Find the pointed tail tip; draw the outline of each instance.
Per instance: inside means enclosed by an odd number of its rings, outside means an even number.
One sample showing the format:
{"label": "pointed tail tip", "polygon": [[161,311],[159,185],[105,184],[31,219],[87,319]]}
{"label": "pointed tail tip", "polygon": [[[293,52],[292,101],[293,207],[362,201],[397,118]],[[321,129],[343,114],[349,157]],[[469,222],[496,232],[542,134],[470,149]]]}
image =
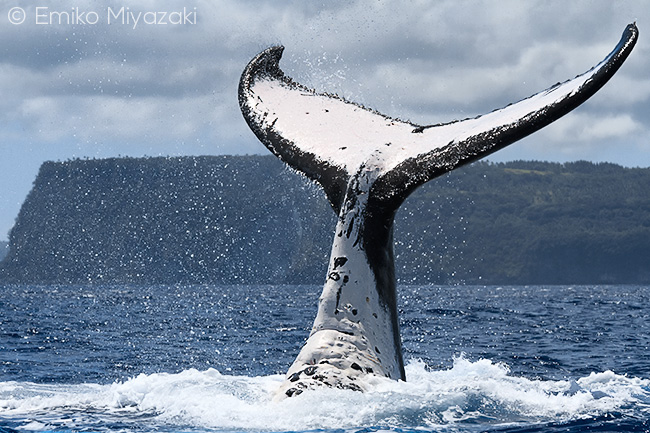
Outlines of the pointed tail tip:
{"label": "pointed tail tip", "polygon": [[[281,56],[283,52],[285,47],[282,45],[275,45],[270,47],[265,51],[268,51],[274,53],[278,53],[279,56]],[[636,23],[635,21],[634,25]]]}
{"label": "pointed tail tip", "polygon": [[250,61],[244,70],[240,78],[239,91],[240,107],[246,105],[246,97],[250,92],[250,88],[257,78],[270,77],[282,79],[284,74],[280,68],[279,63],[285,47],[281,45],[276,45],[268,48],[258,54]]}
{"label": "pointed tail tip", "polygon": [[628,24],[625,30],[624,35],[628,35],[626,39],[634,39],[638,38],[639,31],[635,20],[633,23]]}
{"label": "pointed tail tip", "polygon": [[635,21],[627,25],[625,30],[617,47],[617,49],[623,53],[623,60],[627,57],[633,48],[636,44],[639,36],[639,31]]}
{"label": "pointed tail tip", "polygon": [[257,58],[263,61],[272,62],[276,62],[278,63],[282,56],[285,47],[282,45],[275,45],[266,49],[259,54]]}
{"label": "pointed tail tip", "polygon": [[259,54],[249,63],[249,67],[254,68],[253,75],[258,75],[262,74],[272,76],[282,75],[279,64],[281,58],[284,50],[284,46],[280,45],[272,46],[263,51]]}

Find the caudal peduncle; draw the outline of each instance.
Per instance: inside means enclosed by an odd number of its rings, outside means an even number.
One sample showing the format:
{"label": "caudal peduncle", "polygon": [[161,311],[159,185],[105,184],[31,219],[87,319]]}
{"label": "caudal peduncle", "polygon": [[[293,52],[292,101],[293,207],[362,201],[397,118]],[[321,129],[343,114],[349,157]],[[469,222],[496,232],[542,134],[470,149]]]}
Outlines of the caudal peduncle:
{"label": "caudal peduncle", "polygon": [[[395,379],[405,379],[398,325],[392,245],[392,221],[374,221],[385,216],[370,212],[368,207],[373,181],[372,173],[362,170],[349,181],[336,227],[325,284],[319,300],[318,313],[307,341],[287,374],[287,378],[279,391],[280,395],[292,396],[306,389],[325,386],[364,391],[367,385],[363,378],[368,375],[373,375]],[[384,257],[380,266],[372,266],[368,256],[368,248],[373,248],[372,255]],[[380,224],[385,230],[366,229]]]}

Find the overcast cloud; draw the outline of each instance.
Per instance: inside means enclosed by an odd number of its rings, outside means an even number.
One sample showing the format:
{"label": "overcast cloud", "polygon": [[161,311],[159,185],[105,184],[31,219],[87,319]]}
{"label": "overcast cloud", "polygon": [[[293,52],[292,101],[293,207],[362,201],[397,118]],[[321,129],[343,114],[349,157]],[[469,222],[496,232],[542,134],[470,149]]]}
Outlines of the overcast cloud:
{"label": "overcast cloud", "polygon": [[[538,133],[494,155],[491,160],[534,159],[564,162],[581,159],[613,162],[629,166],[650,166],[650,51],[646,35],[650,33],[650,1],[502,1],[386,1],[268,2],[257,0],[194,1],[188,0],[90,2],[45,0],[39,1],[1,0],[0,15],[0,240],[5,239],[42,161],[87,157],[267,153],[243,122],[237,103],[238,76],[252,56],[273,43],[286,46],[281,67],[298,81],[315,88],[336,93],[395,117],[426,124],[481,114],[516,101],[583,72],[602,60],[615,46],[627,24],[637,20],[641,37],[631,57],[609,84],[579,109]],[[121,21],[129,13],[184,11],[189,20],[182,24],[147,24]],[[97,24],[60,24],[54,12],[77,13],[88,22],[98,18]],[[23,24],[12,24],[9,19],[19,19],[21,10],[25,12]],[[108,16],[123,9],[124,15]]]}

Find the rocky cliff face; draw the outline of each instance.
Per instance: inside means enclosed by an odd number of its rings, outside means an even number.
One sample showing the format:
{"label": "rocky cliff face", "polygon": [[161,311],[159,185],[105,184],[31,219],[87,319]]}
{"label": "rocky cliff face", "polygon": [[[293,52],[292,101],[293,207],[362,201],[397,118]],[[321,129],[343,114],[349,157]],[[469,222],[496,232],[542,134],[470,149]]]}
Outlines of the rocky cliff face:
{"label": "rocky cliff face", "polygon": [[[10,250],[0,265],[0,281],[30,283],[241,284],[323,283],[336,219],[320,188],[291,172],[272,156],[218,156],[170,158],[122,158],[44,163],[10,233]],[[401,283],[559,284],[650,283],[650,195],[650,170],[584,163],[562,164],[520,162],[505,164],[478,163],[427,184],[410,196],[396,217],[396,273]]]}

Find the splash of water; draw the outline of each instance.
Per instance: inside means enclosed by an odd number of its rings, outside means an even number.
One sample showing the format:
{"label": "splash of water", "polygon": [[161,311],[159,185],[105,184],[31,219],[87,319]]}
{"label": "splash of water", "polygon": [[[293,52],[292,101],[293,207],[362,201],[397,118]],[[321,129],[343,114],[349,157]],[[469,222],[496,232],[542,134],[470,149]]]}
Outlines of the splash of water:
{"label": "splash of water", "polygon": [[142,374],[127,381],[104,385],[96,384],[63,385],[20,382],[0,382],[0,420],[18,430],[86,430],[107,431],[141,429],[165,431],[227,430],[246,431],[301,431],[317,429],[351,429],[360,427],[437,429],[467,426],[495,426],[572,421],[614,413],[625,413],[647,419],[650,415],[650,380],[627,377],[607,371],[572,380],[547,381],[511,376],[507,367],[484,359],[474,362],[461,358],[456,359],[451,370],[429,371],[421,361],[411,361],[407,367],[408,382],[397,382],[379,378],[373,379],[370,392],[362,393],[347,390],[321,389],[279,402],[271,401],[273,392],[283,380],[279,375],[253,377],[224,375],[213,369],[203,371],[189,370],[176,374]]}

